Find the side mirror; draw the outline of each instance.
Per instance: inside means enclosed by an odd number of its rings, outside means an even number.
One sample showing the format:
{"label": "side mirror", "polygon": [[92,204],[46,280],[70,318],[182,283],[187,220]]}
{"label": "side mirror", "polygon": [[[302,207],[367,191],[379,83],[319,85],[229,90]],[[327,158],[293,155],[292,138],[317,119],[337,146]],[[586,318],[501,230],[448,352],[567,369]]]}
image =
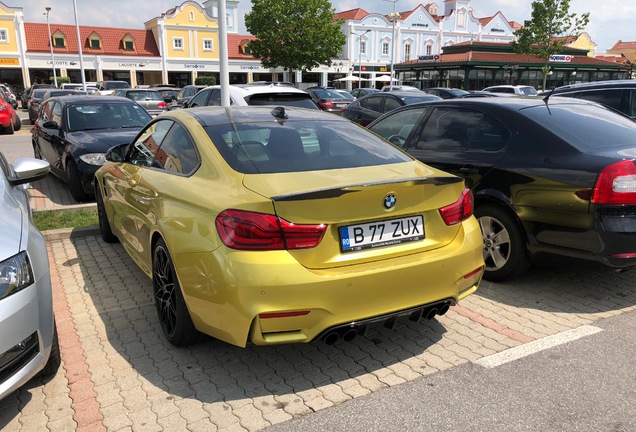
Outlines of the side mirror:
{"label": "side mirror", "polygon": [[123,162],[124,160],[128,144],[123,144],[112,147],[107,150],[105,157],[107,161],[112,162]]}
{"label": "side mirror", "polygon": [[42,124],[42,127],[48,129],[59,129],[59,126],[56,121],[50,120]]}

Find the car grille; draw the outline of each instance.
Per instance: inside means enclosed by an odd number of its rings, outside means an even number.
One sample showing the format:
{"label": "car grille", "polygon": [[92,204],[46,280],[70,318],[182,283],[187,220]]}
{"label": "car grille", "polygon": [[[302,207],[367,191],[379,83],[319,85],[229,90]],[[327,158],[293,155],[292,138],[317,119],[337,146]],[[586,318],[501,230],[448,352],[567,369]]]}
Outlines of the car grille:
{"label": "car grille", "polygon": [[39,351],[39,346],[37,333],[34,333],[7,351],[0,355],[0,383],[2,383],[22,368],[36,356]]}

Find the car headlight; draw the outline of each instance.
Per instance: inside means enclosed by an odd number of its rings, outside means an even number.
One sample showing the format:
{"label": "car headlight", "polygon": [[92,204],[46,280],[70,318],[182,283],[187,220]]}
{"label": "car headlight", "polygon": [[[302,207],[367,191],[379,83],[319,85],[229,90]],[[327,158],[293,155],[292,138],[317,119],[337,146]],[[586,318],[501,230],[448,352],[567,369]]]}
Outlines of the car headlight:
{"label": "car headlight", "polygon": [[103,165],[107,162],[105,153],[93,153],[91,154],[85,154],[80,156],[80,159],[84,162],[91,165],[95,165],[99,166]]}
{"label": "car headlight", "polygon": [[16,255],[4,261],[0,262],[0,299],[5,298],[14,293],[33,284],[34,280],[32,269],[27,253],[23,251]]}

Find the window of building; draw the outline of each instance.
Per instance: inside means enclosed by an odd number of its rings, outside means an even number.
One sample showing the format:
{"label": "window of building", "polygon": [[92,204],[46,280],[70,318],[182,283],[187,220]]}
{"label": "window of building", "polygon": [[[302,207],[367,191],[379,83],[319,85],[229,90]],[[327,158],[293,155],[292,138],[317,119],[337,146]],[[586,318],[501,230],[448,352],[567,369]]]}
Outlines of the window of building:
{"label": "window of building", "polygon": [[406,44],[404,47],[404,61],[407,61],[411,59],[411,44]]}
{"label": "window of building", "polygon": [[95,33],[92,33],[89,37],[89,45],[91,49],[93,49],[98,50],[102,48],[101,43],[101,39],[99,35]]}
{"label": "window of building", "polygon": [[130,40],[124,40],[123,42],[124,50],[129,51],[133,51],[134,49],[134,41]]}
{"label": "window of building", "polygon": [[8,41],[8,33],[7,29],[0,29],[0,42],[5,43],[9,42]]}
{"label": "window of building", "polygon": [[203,51],[212,51],[213,49],[213,41],[210,39],[204,39],[203,42]]}
{"label": "window of building", "polygon": [[360,54],[366,55],[367,50],[366,45],[366,41],[362,40],[360,42]]}
{"label": "window of building", "polygon": [[183,50],[183,38],[173,38],[173,49],[178,50]]}
{"label": "window of building", "polygon": [[457,23],[458,27],[465,27],[466,23],[466,12],[462,10],[462,11],[459,12],[457,16]]}
{"label": "window of building", "polygon": [[432,46],[431,44],[427,44],[426,47],[426,55],[432,55]]}
{"label": "window of building", "polygon": [[195,16],[194,11],[190,11],[189,14],[189,19],[191,22],[195,20]]}
{"label": "window of building", "polygon": [[64,34],[59,31],[56,31],[52,36],[53,47],[58,48],[65,48],[66,46],[66,38]]}
{"label": "window of building", "polygon": [[382,55],[389,55],[389,42],[386,42],[386,41],[382,43]]}

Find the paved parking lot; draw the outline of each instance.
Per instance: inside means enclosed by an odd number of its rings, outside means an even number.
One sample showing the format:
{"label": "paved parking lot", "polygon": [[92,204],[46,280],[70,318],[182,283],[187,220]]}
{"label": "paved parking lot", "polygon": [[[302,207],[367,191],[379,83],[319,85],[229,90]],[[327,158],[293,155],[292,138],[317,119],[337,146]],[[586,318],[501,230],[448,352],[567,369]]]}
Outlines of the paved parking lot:
{"label": "paved parking lot", "polygon": [[[597,264],[558,258],[534,267],[531,272],[509,284],[483,283],[477,293],[435,320],[414,323],[404,319],[393,330],[374,326],[366,336],[328,346],[320,342],[298,345],[238,348],[213,340],[185,348],[174,348],[163,337],[155,314],[150,281],[135,265],[119,244],[105,244],[92,229],[51,238],[49,245],[57,322],[62,354],[62,366],[55,377],[45,382],[38,378],[0,402],[0,428],[4,431],[95,431],[254,431],[391,387],[554,334],[634,309],[636,304],[636,284],[633,271],[620,274]],[[31,200],[36,209],[72,206],[57,180],[50,178],[33,185]],[[426,288],[426,280],[412,282]]]}

